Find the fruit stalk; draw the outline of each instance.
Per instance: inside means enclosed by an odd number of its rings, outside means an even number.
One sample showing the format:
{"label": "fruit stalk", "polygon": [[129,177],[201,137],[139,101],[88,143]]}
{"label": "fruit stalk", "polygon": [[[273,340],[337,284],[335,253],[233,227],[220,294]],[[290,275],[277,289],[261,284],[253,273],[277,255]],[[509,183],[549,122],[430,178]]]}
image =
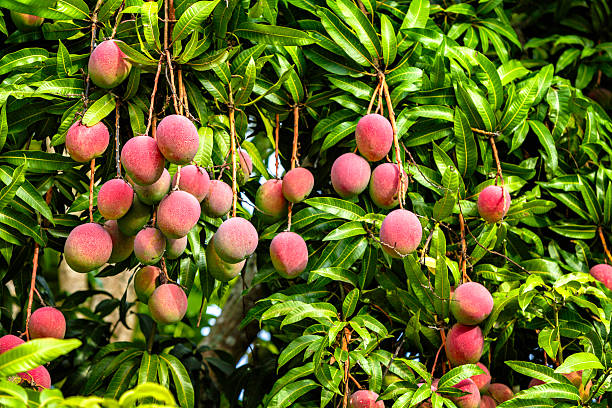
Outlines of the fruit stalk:
{"label": "fruit stalk", "polygon": [[231,91],[231,84],[230,86],[230,91],[229,95],[230,99],[229,111],[230,133],[230,150],[232,158],[232,191],[233,195],[232,206],[232,217],[236,217],[237,197],[237,173],[236,152],[235,129],[235,115],[233,103],[233,97]]}
{"label": "fruit stalk", "polygon": [[612,255],[608,249],[604,234],[603,235],[603,230],[601,226],[599,226],[598,229],[598,234],[602,243],[604,251],[609,261],[612,262]]}
{"label": "fruit stalk", "polygon": [[90,174],[89,195],[89,218],[90,222],[93,222],[93,195],[95,176],[95,159],[92,159],[90,163]]}
{"label": "fruit stalk", "polygon": [[30,341],[29,327],[29,323],[32,311],[32,305],[35,287],[37,268],[38,268],[39,244],[35,243],[33,259],[33,266],[31,278],[31,282],[28,300],[27,312],[26,317],[26,327],[25,331],[27,340]]}
{"label": "fruit stalk", "polygon": [[[153,117],[154,105],[154,101],[157,90],[162,63],[164,56],[163,54],[159,59],[155,78],[152,92],[150,102],[149,112],[146,130],[144,133],[146,136],[151,128],[152,119]],[[155,138],[155,127],[153,130],[153,138]]]}
{"label": "fruit stalk", "polygon": [[279,156],[279,151],[278,147],[279,141],[279,131],[280,127],[279,118],[279,113],[275,114],[275,178],[278,179]]}
{"label": "fruit stalk", "polygon": [[121,179],[121,170],[120,149],[120,139],[119,135],[120,129],[120,101],[121,100],[117,99],[115,110],[115,148],[116,170],[116,177]]}
{"label": "fruit stalk", "polygon": [[111,36],[111,40],[115,38],[118,26],[121,21],[123,14],[122,12],[125,6],[125,0],[123,0],[122,3],[119,8],[116,15],[115,22]]}
{"label": "fruit stalk", "polygon": [[462,212],[460,212],[459,215],[460,226],[461,248],[461,255],[460,264],[463,280],[464,282],[468,280],[466,269],[467,259],[467,252],[465,236],[465,224],[464,217]]}
{"label": "fruit stalk", "polygon": [[[297,160],[299,129],[299,107],[296,103],[293,108],[294,127],[293,130],[294,135],[293,141],[291,161],[291,171],[295,168]],[[292,219],[292,211],[293,203],[289,203],[288,208],[288,224],[287,231],[290,231]]]}
{"label": "fruit stalk", "polygon": [[[393,141],[397,164],[399,169],[404,169],[401,160],[400,151],[394,112],[390,95],[389,89],[384,76],[381,76],[382,87],[386,102],[389,114],[389,118],[392,126],[393,132]],[[399,170],[398,199],[400,209],[403,209],[404,203],[404,193],[405,195],[404,186],[404,172]]]}

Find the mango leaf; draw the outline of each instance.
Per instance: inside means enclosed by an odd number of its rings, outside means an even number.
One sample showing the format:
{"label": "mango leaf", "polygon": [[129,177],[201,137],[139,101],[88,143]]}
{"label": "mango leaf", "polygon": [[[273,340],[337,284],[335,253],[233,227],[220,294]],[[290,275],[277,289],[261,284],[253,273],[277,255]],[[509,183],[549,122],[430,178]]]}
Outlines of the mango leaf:
{"label": "mango leaf", "polygon": [[141,14],[143,22],[143,28],[145,40],[150,49],[161,49],[158,21],[158,3],[154,1],[152,2],[145,2],[142,6],[142,10]]}
{"label": "mango leaf", "polygon": [[66,354],[80,346],[82,342],[77,339],[68,339],[42,338],[29,341],[3,353],[0,357],[0,376],[6,377],[30,370],[47,363],[62,355]]}
{"label": "mango leaf", "polygon": [[560,366],[556,368],[554,372],[562,374],[568,374],[576,371],[580,371],[590,369],[604,369],[604,367],[598,358],[594,354],[586,352],[580,352],[568,356]]}
{"label": "mango leaf", "polygon": [[0,190],[0,209],[6,207],[14,198],[18,190],[25,181],[25,177],[27,166],[27,161],[14,170],[12,174],[10,183],[8,184]]}
{"label": "mango leaf", "polygon": [[314,197],[304,201],[306,204],[323,211],[341,218],[356,221],[365,215],[365,211],[355,204],[345,200],[329,197]]}
{"label": "mango leaf", "polygon": [[105,94],[88,108],[83,117],[82,123],[89,127],[93,126],[98,123],[112,112],[114,111],[116,104],[115,98],[111,93]]}
{"label": "mango leaf", "polygon": [[388,66],[393,63],[396,57],[397,53],[397,41],[395,32],[392,23],[386,15],[382,14],[380,15],[381,23],[381,42],[383,55],[383,59],[386,66]]}
{"label": "mango leaf", "polygon": [[193,408],[195,399],[193,386],[188,373],[184,366],[178,358],[170,354],[163,353],[159,355],[160,361],[163,361],[168,367],[172,375],[173,381],[180,406],[188,408]]}
{"label": "mango leaf", "polygon": [[413,28],[425,28],[429,15],[430,4],[429,0],[412,0],[410,4],[409,9],[405,16],[400,29]]}
{"label": "mango leaf", "polygon": [[234,32],[239,37],[248,39],[261,44],[267,44],[281,46],[299,46],[311,44],[315,42],[307,33],[296,29],[285,27],[246,22],[241,24]]}
{"label": "mango leaf", "polygon": [[367,50],[372,60],[374,61],[382,58],[382,47],[376,31],[368,19],[360,9],[350,0],[337,0],[337,6],[348,25],[353,29],[361,43]]}
{"label": "mango leaf", "polygon": [[0,60],[0,75],[10,72],[19,67],[23,67],[42,62],[48,59],[49,55],[47,50],[40,48],[26,48],[4,55]]}
{"label": "mango leaf", "polygon": [[197,1],[185,10],[174,27],[172,36],[173,42],[181,40],[191,33],[198,29],[204,21],[213,11],[219,2],[219,0],[213,0],[211,1]]}

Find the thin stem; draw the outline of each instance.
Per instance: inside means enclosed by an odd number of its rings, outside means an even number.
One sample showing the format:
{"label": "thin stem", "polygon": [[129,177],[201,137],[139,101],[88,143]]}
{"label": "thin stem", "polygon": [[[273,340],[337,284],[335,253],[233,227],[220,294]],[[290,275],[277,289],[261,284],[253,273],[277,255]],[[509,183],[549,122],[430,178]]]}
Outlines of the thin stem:
{"label": "thin stem", "polygon": [[90,174],[89,195],[89,218],[90,222],[93,222],[93,194],[95,178],[95,158],[91,160],[90,165]]}
{"label": "thin stem", "polygon": [[379,81],[373,93],[368,106],[367,113],[368,114],[370,114],[375,100],[379,92],[380,86],[381,86],[381,82],[379,78]]}
{"label": "thin stem", "polygon": [[461,212],[459,215],[460,226],[461,246],[461,255],[460,264],[463,280],[463,282],[467,282],[469,279],[466,272],[467,266],[467,252],[465,236],[465,224],[464,217]]}
{"label": "thin stem", "polygon": [[342,350],[347,353],[347,358],[344,365],[344,385],[343,408],[347,408],[348,404],[349,391],[350,359],[349,354],[348,345],[350,341],[350,333],[349,329],[345,327],[343,331],[342,340]]}
{"label": "thin stem", "polygon": [[151,330],[150,335],[147,342],[147,349],[149,354],[152,354],[152,352],[154,341],[155,334],[157,326],[157,324],[154,320],[153,323]]}
{"label": "thin stem", "polygon": [[169,71],[170,76],[170,80],[169,81],[172,94],[173,105],[176,113],[178,114],[180,112],[179,107],[178,101],[176,93],[176,89],[174,83],[174,71],[172,66],[172,62],[170,52],[171,51],[167,50],[165,52],[167,59],[167,67]]}
{"label": "thin stem", "polygon": [[[499,179],[503,188],[504,182],[502,174],[501,164],[499,158],[498,151],[495,143],[494,136],[490,136],[489,140],[491,145],[496,165],[497,172],[496,173],[496,178],[495,182],[497,186],[498,180]],[[505,201],[505,197],[504,200]]]}
{"label": "thin stem", "polygon": [[559,345],[558,346],[558,359],[559,365],[563,364],[563,355],[562,351],[561,338],[559,322],[559,312],[557,308],[555,306],[555,323],[557,331],[557,341]]}
{"label": "thin stem", "polygon": [[158,86],[159,78],[161,72],[161,68],[164,55],[162,55],[159,59],[155,78],[150,100],[149,113],[148,117],[147,126],[144,134],[147,136],[151,128],[151,123],[153,118],[154,108],[154,101]]}
{"label": "thin stem", "polygon": [[[98,20],[97,20],[99,8],[100,8],[104,0],[98,0],[95,6],[94,11],[92,15],[91,22],[92,22],[91,27],[90,53],[91,54],[95,47],[95,41],[97,33],[97,26]],[[88,70],[86,78],[86,82],[84,100],[84,109],[86,109],[88,104],[90,85],[90,75]]]}
{"label": "thin stem", "polygon": [[399,174],[399,182],[398,191],[399,195],[398,199],[400,208],[403,209],[405,196],[404,198],[405,191],[404,180],[405,175],[404,174],[400,151],[394,112],[390,95],[389,89],[385,79],[384,75],[381,76],[382,86],[389,114],[390,121],[392,126],[393,134],[393,140],[398,168]]}
{"label": "thin stem", "polygon": [[236,152],[235,129],[235,115],[232,98],[230,91],[230,101],[231,105],[229,107],[230,136],[230,148],[232,159],[232,191],[233,195],[232,206],[232,217],[236,217],[237,199],[237,167]]}
{"label": "thin stem", "polygon": [[35,288],[36,276],[38,266],[39,248],[39,244],[35,243],[33,259],[33,266],[31,280],[31,284],[29,293],[27,310],[26,319],[26,327],[25,331],[27,340],[30,340],[29,327],[29,323],[30,319],[34,293]]}
{"label": "thin stem", "polygon": [[121,179],[121,171],[120,150],[120,106],[121,102],[120,99],[117,99],[115,111],[115,141],[116,177]]}
{"label": "thin stem", "polygon": [[294,169],[296,165],[298,153],[298,148],[299,126],[299,108],[297,104],[293,108],[294,127],[293,130],[293,143],[291,161],[291,169]]}
{"label": "thin stem", "polygon": [[179,98],[179,102],[180,114],[183,115],[184,113],[183,99],[184,97],[184,86],[182,76],[182,72],[181,67],[177,68],[178,86]]}
{"label": "thin stem", "polygon": [[279,131],[280,127],[279,120],[279,113],[275,114],[275,178],[278,179],[279,157]]}
{"label": "thin stem", "polygon": [[598,234],[602,243],[604,251],[607,257],[608,261],[612,262],[612,255],[608,249],[604,234],[603,235],[603,230],[601,226],[599,226],[598,229]]}
{"label": "thin stem", "polygon": [[[299,131],[299,107],[296,103],[293,108],[293,116],[294,120],[293,137],[294,135],[293,141],[291,161],[291,169],[294,169],[296,167],[296,163],[298,159]],[[288,224],[287,231],[290,231],[291,227],[292,219],[292,213],[293,203],[289,203],[288,208]]]}
{"label": "thin stem", "polygon": [[442,342],[435,356],[434,362],[431,371],[431,376],[433,377],[435,372],[435,368],[436,368],[439,355],[442,349],[443,348],[444,348],[446,343],[445,340],[445,335],[443,327],[441,330],[441,336]]}
{"label": "thin stem", "polygon": [[120,23],[123,15],[122,12],[124,8],[125,4],[125,0],[123,0],[117,12],[115,20],[115,24],[112,31],[111,38],[112,39],[114,39],[116,35],[117,30]]}

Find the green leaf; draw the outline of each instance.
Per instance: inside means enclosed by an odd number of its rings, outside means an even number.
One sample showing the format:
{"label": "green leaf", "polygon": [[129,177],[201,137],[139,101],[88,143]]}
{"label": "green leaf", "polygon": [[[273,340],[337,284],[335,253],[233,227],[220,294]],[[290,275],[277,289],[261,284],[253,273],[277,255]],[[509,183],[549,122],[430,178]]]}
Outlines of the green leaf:
{"label": "green leaf", "polygon": [[63,44],[60,40],[59,43],[57,57],[57,74],[62,77],[70,75],[72,71],[72,63],[69,51]]}
{"label": "green leaf", "polygon": [[318,340],[322,339],[322,337],[317,335],[304,335],[295,339],[285,347],[281,353],[278,358],[278,370],[280,368],[307,348],[311,346],[312,343]]}
{"label": "green leaf", "polygon": [[551,170],[554,172],[558,169],[558,156],[557,151],[554,140],[550,132],[546,126],[542,122],[533,120],[529,120],[528,123],[530,127],[536,134],[540,142],[544,148],[546,152],[547,156],[546,164],[550,166]]}
{"label": "green leaf", "polygon": [[481,368],[474,364],[466,364],[461,366],[456,367],[449,371],[441,377],[438,384],[438,388],[451,387],[463,380],[471,377],[475,375],[480,375],[485,373]]}
{"label": "green leaf", "polygon": [[349,319],[354,312],[356,308],[358,301],[359,301],[360,293],[359,289],[355,288],[347,294],[343,302],[342,309],[343,316],[345,320]]}
{"label": "green leaf", "polygon": [[496,69],[495,66],[486,56],[477,51],[475,61],[482,69],[487,79],[485,83],[488,91],[488,100],[493,110],[496,111],[501,107],[503,100],[503,95],[502,82]]}
{"label": "green leaf", "polygon": [[131,381],[138,368],[138,361],[132,358],[131,360],[125,361],[114,373],[104,394],[106,398],[116,399],[124,392],[128,389]]}
{"label": "green leaf", "polygon": [[387,67],[393,63],[396,57],[397,53],[397,44],[396,35],[392,24],[388,17],[384,14],[380,14],[381,24],[381,38],[383,58],[384,62]]}
{"label": "green leaf", "polygon": [[89,127],[93,126],[98,123],[112,112],[114,111],[116,104],[115,98],[111,93],[105,94],[88,108],[83,117],[82,123]]}
{"label": "green leaf", "polygon": [[429,9],[430,5],[429,0],[412,0],[410,4],[409,9],[405,16],[400,29],[413,28],[425,28],[429,15]]}
{"label": "green leaf", "polygon": [[[543,399],[548,398],[563,399],[577,401],[581,399],[577,388],[571,384],[553,383],[538,385],[522,391],[516,394],[513,398],[514,400],[527,399]],[[503,404],[498,406],[503,408],[509,405]]]}
{"label": "green leaf", "polygon": [[181,407],[190,408],[194,407],[195,399],[193,386],[188,373],[184,366],[178,358],[170,354],[164,353],[159,355],[159,360],[166,363],[172,375],[179,403]]}
{"label": "green leaf", "polygon": [[363,46],[367,49],[372,61],[375,61],[382,58],[382,47],[376,31],[368,19],[360,9],[350,0],[337,0],[336,4],[344,19],[349,26],[353,29]]}
{"label": "green leaf", "polygon": [[7,105],[3,105],[0,109],[0,150],[2,150],[5,144],[8,133],[7,115],[6,113]]}
{"label": "green leaf", "polygon": [[292,405],[298,398],[312,390],[316,389],[320,386],[311,379],[305,379],[290,383],[276,394],[270,401],[267,406],[269,408],[286,408]]}
{"label": "green leaf", "polygon": [[515,371],[528,377],[532,377],[543,381],[546,383],[568,383],[567,378],[559,374],[556,374],[552,368],[525,361],[506,361],[505,364],[506,364]]}
{"label": "green leaf", "polygon": [[[17,188],[16,196],[22,200],[36,211],[40,212],[42,216],[53,223],[53,217],[49,207],[41,195],[29,181],[26,178],[18,189]],[[0,179],[3,183],[8,184],[12,182],[12,173],[13,169],[7,166],[0,166]]]}
{"label": "green leaf", "polygon": [[329,197],[314,197],[304,201],[306,204],[325,212],[336,216],[340,218],[357,221],[365,215],[365,211],[354,203],[341,199]]}
{"label": "green leaf", "polygon": [[172,34],[173,41],[179,41],[186,37],[200,27],[204,21],[213,11],[219,2],[219,0],[214,0],[212,1],[198,1],[193,4],[186,10],[183,13],[174,27]]}
{"label": "green leaf", "polygon": [[[314,276],[316,275],[321,276],[337,281],[345,282],[351,284],[356,287],[358,287],[358,280],[356,275],[346,269],[338,267],[328,267],[326,268],[318,269],[310,271],[310,276]],[[309,277],[309,281],[311,280]]]}
{"label": "green leaf", "polygon": [[600,204],[589,182],[585,178],[578,174],[579,185],[583,200],[590,215],[592,221],[598,224],[601,219],[602,213],[602,209]]}
{"label": "green leaf", "polygon": [[325,29],[336,44],[340,46],[349,57],[358,64],[364,66],[373,65],[368,58],[368,52],[361,44],[357,37],[352,32],[337,16],[330,11],[323,8],[319,10],[318,14]]}
{"label": "green leaf", "polygon": [[49,54],[47,50],[40,48],[26,48],[4,55],[0,60],[0,75],[3,75],[12,71],[19,67],[24,67],[48,60]]}
{"label": "green leaf", "polygon": [[157,372],[159,361],[158,356],[154,354],[152,355],[145,351],[142,358],[141,363],[139,370],[138,377],[138,383],[141,384],[149,382],[155,382],[157,376]]}
{"label": "green leaf", "polygon": [[81,341],[74,339],[68,339],[42,338],[29,341],[3,353],[0,357],[0,376],[6,377],[30,370],[47,363],[81,346]]}
{"label": "green leaf", "polygon": [[349,221],[329,233],[322,241],[330,241],[344,239],[350,237],[361,235],[365,235],[366,232],[361,222],[355,221]]}
{"label": "green leaf", "polygon": [[503,132],[511,132],[521,123],[527,118],[528,112],[537,95],[538,84],[537,77],[526,82],[528,83],[519,90],[518,94],[515,94],[514,97],[509,98],[500,121],[500,130]]}
{"label": "green leaf", "polygon": [[538,345],[547,353],[550,358],[555,359],[558,350],[560,345],[557,339],[557,329],[553,330],[548,328],[540,331],[538,335]]}
{"label": "green leaf", "polygon": [[478,153],[475,139],[467,118],[461,109],[457,106],[455,109],[454,118],[454,124],[455,146],[458,170],[463,177],[468,177],[472,175],[475,170],[478,163]]}
{"label": "green leaf", "polygon": [[590,369],[604,369],[604,367],[599,360],[594,354],[586,352],[580,352],[571,355],[567,357],[561,365],[554,370],[555,373],[564,374]]}
{"label": "green leaf", "polygon": [[25,181],[25,177],[27,165],[27,161],[25,163],[19,166],[14,170],[12,174],[10,183],[0,190],[0,209],[6,207],[14,198],[18,190]]}
{"label": "green leaf", "polygon": [[493,131],[497,121],[489,103],[478,91],[459,82],[455,86],[455,94],[459,105],[467,116],[472,127],[491,132]]}
{"label": "green leaf", "polygon": [[141,14],[143,22],[143,28],[145,40],[150,49],[161,49],[158,21],[158,3],[154,1],[146,2],[141,6]]}
{"label": "green leaf", "polygon": [[238,37],[247,39],[260,44],[267,44],[281,46],[301,46],[311,44],[315,42],[307,33],[293,28],[246,22],[240,25],[234,32]]}

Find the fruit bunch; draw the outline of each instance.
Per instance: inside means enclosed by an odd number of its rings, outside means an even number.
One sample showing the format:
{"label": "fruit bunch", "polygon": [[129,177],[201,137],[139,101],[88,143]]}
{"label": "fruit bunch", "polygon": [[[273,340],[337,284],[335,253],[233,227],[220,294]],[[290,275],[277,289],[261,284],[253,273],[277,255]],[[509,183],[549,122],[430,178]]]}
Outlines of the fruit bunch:
{"label": "fruit bunch", "polygon": [[[47,338],[52,338],[63,339],[66,331],[66,322],[62,313],[58,310],[52,307],[42,307],[32,313],[28,326],[30,339]],[[25,372],[18,374],[19,380],[27,383],[39,389],[50,389],[52,383],[50,375],[47,369],[43,365]],[[10,334],[0,337],[0,354],[12,349],[26,342],[19,337]]]}
{"label": "fruit bunch", "polygon": [[[195,125],[185,116],[175,114],[164,117],[156,127],[155,136],[137,135],[129,139],[121,148],[120,161],[126,175],[124,180],[118,168],[118,177],[107,181],[100,187],[97,198],[98,211],[105,220],[104,226],[92,221],[73,228],[65,242],[64,255],[69,266],[77,272],[88,272],[99,268],[106,264],[124,261],[133,255],[144,266],[135,274],[134,287],[139,300],[147,304],[154,320],[162,324],[172,323],[182,320],[187,308],[187,296],[180,286],[169,282],[164,259],[176,259],[182,255],[187,245],[187,236],[202,216],[222,217],[231,209],[234,193],[231,187],[221,180],[211,180],[207,171],[193,162],[199,147],[199,136]],[[228,281],[240,272],[247,257],[254,252],[258,242],[257,232],[248,220],[241,218],[230,218],[223,223],[210,241],[206,251],[208,268],[212,276],[222,281]],[[91,54],[88,68],[91,81],[102,88],[112,88],[124,81],[130,72],[131,64],[115,40],[107,40],[98,45]],[[78,121],[67,131],[66,150],[75,161],[85,163],[103,154],[109,145],[109,131],[101,121],[90,128]],[[252,160],[244,150],[239,150],[240,168],[240,182],[245,183],[252,171]],[[178,169],[172,178],[165,163],[178,164]]]}

